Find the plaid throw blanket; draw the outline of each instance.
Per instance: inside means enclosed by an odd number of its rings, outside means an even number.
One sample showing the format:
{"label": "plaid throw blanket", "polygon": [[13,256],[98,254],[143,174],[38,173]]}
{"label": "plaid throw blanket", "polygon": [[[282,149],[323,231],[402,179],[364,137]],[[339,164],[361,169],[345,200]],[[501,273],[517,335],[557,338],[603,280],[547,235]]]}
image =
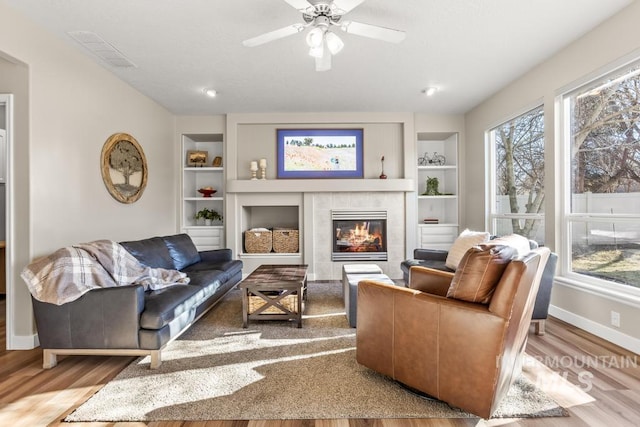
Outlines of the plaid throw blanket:
{"label": "plaid throw blanket", "polygon": [[21,276],[35,299],[41,301],[58,305],[73,301],[92,289],[121,286],[133,284],[142,284],[145,288],[154,290],[178,284],[188,284],[190,279],[185,274],[178,271],[144,266],[120,244],[109,240],[99,240],[92,242],[76,245],[60,249],[50,255],[35,260],[22,271]]}

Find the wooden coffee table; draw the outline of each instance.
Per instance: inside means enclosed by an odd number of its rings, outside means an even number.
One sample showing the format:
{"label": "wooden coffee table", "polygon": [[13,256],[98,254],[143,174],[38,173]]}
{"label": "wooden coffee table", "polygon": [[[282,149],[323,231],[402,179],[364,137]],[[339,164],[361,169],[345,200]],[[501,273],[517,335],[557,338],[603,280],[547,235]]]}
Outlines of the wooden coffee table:
{"label": "wooden coffee table", "polygon": [[303,300],[307,299],[307,271],[308,265],[261,265],[242,281],[238,286],[242,290],[243,328],[247,327],[249,320],[296,320],[298,329],[302,327]]}

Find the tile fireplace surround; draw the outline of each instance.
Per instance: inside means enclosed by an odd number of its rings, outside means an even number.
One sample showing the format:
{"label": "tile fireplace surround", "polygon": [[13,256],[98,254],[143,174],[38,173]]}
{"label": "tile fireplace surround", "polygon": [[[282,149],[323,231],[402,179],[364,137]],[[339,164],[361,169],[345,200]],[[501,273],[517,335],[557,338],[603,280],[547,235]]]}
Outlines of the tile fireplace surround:
{"label": "tile fireplace surround", "polygon": [[374,261],[380,266],[386,274],[393,278],[402,278],[400,264],[405,257],[405,212],[404,193],[316,193],[309,196],[313,209],[313,219],[310,230],[305,230],[305,235],[312,239],[313,263],[316,280],[336,280],[341,278],[342,265],[349,262],[331,262],[332,246],[331,234],[333,229],[331,211],[336,209],[345,210],[349,209],[368,210],[387,210],[387,241],[388,261]]}
{"label": "tile fireplace surround", "polygon": [[[236,212],[245,212],[227,217],[234,219],[227,222],[228,243],[231,248],[244,261],[247,274],[261,264],[270,263],[304,263],[309,265],[309,280],[340,280],[342,265],[349,262],[332,261],[332,210],[383,210],[387,212],[387,241],[388,261],[375,261],[391,278],[401,278],[400,262],[406,258],[406,193],[412,189],[412,180],[400,180],[406,182],[391,191],[288,192],[256,193],[240,191],[235,193],[233,185],[228,193],[230,207]],[[298,207],[298,228],[300,232],[300,253],[296,255],[271,254],[265,255],[243,253],[242,233],[249,228],[259,226],[271,226],[280,224],[257,224],[247,216],[248,207],[268,206],[271,211],[279,205],[289,212],[289,220],[292,205]]]}

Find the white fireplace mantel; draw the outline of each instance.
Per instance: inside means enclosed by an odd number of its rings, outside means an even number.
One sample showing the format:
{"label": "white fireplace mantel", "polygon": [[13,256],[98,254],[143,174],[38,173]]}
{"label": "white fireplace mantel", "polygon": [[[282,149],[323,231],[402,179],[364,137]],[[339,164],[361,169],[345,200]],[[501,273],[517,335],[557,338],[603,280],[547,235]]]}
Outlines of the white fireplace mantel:
{"label": "white fireplace mantel", "polygon": [[293,192],[308,193],[331,192],[412,192],[416,190],[413,179],[315,179],[311,180],[299,179],[295,179],[259,180],[228,180],[226,184],[226,193],[282,193]]}

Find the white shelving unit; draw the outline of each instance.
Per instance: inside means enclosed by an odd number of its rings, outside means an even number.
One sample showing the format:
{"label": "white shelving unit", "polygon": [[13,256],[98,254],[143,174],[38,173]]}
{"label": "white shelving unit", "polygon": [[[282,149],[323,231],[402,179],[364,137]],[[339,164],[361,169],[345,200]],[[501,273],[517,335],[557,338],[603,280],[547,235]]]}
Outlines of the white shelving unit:
{"label": "white shelving unit", "polygon": [[[182,206],[181,213],[181,224],[182,232],[189,234],[199,250],[207,250],[225,248],[224,226],[221,222],[205,225],[203,220],[195,220],[195,213],[206,207],[217,211],[220,215],[224,215],[225,183],[224,156],[224,139],[222,133],[212,134],[182,134],[182,172],[181,193]],[[187,154],[191,150],[207,152],[207,162],[205,167],[188,167]],[[212,187],[217,191],[210,197],[205,197],[196,190],[204,187]],[[222,166],[216,167],[211,166],[214,158],[219,156],[223,159]]]}
{"label": "white shelving unit", "polygon": [[[418,234],[417,238],[419,246],[423,248],[448,250],[459,233],[459,214],[458,151],[458,133],[451,134],[431,133],[418,133],[417,148],[418,158],[426,157],[433,159],[436,153],[445,157],[444,164],[428,163],[417,166],[418,194]],[[439,195],[425,195],[427,178],[437,178]],[[438,224],[425,224],[424,219],[438,219]]]}

